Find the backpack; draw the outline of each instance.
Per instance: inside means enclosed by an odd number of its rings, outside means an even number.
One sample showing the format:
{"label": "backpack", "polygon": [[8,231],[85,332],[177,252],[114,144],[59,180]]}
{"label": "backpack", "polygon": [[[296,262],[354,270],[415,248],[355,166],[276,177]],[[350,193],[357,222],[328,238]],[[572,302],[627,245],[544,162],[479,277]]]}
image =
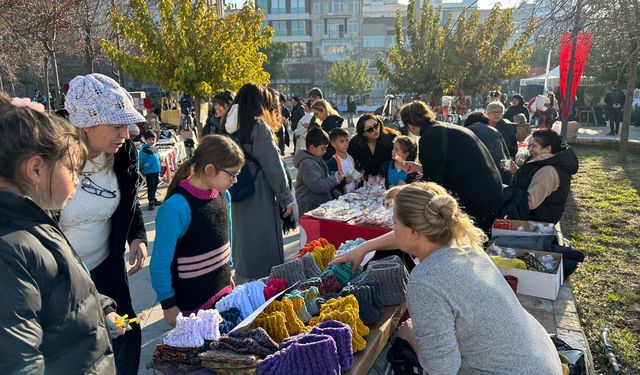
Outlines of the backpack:
{"label": "backpack", "polygon": [[[242,148],[242,144],[237,136],[231,134],[227,134],[240,148],[243,152],[245,158],[245,162],[238,176],[236,182],[229,190],[232,202],[240,202],[249,198],[255,194],[255,181],[260,168],[258,162],[247,152]],[[255,170],[254,174],[251,170]]]}

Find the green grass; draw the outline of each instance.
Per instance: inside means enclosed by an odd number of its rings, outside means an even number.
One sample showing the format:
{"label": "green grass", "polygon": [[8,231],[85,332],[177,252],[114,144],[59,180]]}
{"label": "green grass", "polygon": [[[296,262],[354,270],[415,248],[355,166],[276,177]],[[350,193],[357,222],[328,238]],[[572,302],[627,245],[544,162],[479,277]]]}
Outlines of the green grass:
{"label": "green grass", "polygon": [[640,158],[639,154],[631,154],[627,165],[622,166],[616,163],[617,152],[591,147],[575,146],[580,162],[580,169],[572,182],[572,191],[561,223],[564,234],[570,240],[573,247],[583,250],[588,256],[571,278],[581,320],[590,344],[597,373],[607,373],[607,359],[603,356],[599,337],[604,327],[611,328],[610,338],[617,351],[617,357],[622,366],[623,374],[640,374]]}

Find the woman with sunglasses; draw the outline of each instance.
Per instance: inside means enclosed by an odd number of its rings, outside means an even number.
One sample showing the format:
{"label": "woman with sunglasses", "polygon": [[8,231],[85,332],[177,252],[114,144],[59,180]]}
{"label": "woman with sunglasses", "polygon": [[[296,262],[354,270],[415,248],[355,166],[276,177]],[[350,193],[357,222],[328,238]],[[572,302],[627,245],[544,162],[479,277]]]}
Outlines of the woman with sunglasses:
{"label": "woman with sunglasses", "polygon": [[352,155],[363,167],[365,176],[376,175],[384,162],[392,160],[392,154],[394,139],[401,134],[394,129],[386,128],[380,118],[373,114],[369,113],[360,117],[356,125],[356,134],[350,140],[349,145],[348,154]]}
{"label": "woman with sunglasses", "polygon": [[[129,137],[128,125],[146,121],[135,109],[131,95],[112,79],[100,74],[91,74],[86,76],[77,76],[70,83],[65,108],[69,114],[69,121],[76,127],[88,150],[88,160],[80,174],[80,184],[73,198],[60,213],[60,226],[88,269],[99,292],[114,299],[121,315],[136,316],[132,306],[127,277],[141,270],[147,257],[145,226],[137,197],[138,170],[137,149]],[[133,325],[131,331],[112,341],[118,374],[136,374],[139,366],[141,343],[141,331],[139,325]],[[127,275],[124,257],[127,243],[129,248],[128,262],[131,267]]]}
{"label": "woman with sunglasses", "polygon": [[229,138],[219,135],[211,135],[203,138],[194,152],[193,158],[182,164],[175,174],[167,191],[167,196],[156,217],[156,235],[150,269],[152,285],[163,308],[165,322],[174,327],[179,312],[186,316],[201,309],[211,309],[225,290],[231,290],[227,286],[231,284],[230,250],[231,226],[231,199],[228,189],[237,181],[237,177],[244,162],[244,154],[237,144]]}

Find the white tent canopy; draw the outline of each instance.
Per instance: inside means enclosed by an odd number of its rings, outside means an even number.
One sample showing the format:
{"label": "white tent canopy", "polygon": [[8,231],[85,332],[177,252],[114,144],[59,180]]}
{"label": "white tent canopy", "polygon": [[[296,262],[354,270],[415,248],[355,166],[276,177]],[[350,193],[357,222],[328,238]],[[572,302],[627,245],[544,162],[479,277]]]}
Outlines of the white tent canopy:
{"label": "white tent canopy", "polygon": [[[557,87],[560,83],[560,75],[559,66],[558,66],[548,72],[548,80],[547,84],[549,88]],[[536,76],[520,80],[520,86],[539,85],[544,85],[546,73]],[[580,86],[590,86],[594,84],[592,78],[583,75],[580,82]]]}

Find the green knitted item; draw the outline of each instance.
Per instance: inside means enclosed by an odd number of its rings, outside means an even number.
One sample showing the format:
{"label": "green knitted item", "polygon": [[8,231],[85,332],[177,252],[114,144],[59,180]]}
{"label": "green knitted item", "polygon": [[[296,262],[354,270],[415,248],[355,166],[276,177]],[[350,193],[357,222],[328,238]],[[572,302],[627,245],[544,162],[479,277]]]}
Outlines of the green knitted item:
{"label": "green knitted item", "polygon": [[364,271],[360,265],[355,273],[352,273],[353,264],[350,262],[347,263],[341,263],[332,265],[327,267],[323,273],[323,277],[327,276],[331,273],[335,275],[338,280],[343,287],[349,283],[353,279],[360,275]]}

